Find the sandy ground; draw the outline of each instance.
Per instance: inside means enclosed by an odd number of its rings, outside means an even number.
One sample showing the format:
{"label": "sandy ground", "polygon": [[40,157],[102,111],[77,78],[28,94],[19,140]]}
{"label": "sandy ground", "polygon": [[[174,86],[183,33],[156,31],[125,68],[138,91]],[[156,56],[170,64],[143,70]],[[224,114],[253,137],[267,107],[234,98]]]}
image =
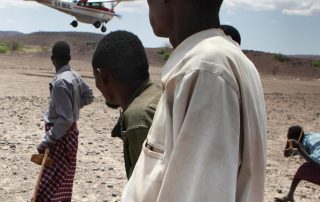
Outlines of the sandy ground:
{"label": "sandy ground", "polygon": [[[29,56],[0,56],[0,185],[0,202],[15,202],[26,201],[32,195],[37,175],[40,167],[30,162],[30,155],[36,152],[36,147],[43,134],[43,113],[47,105],[48,83],[53,75],[52,66],[49,59]],[[101,95],[95,87],[89,62],[75,60],[70,63],[74,69],[78,70],[88,84],[93,87],[96,98],[94,103],[84,108],[81,112],[81,116],[78,123],[80,132],[77,171],[74,184],[73,201],[78,202],[89,202],[119,201],[122,190],[126,182],[121,141],[110,137],[110,132],[117,119],[119,111],[107,108]],[[320,131],[320,80],[292,80],[262,76],[265,94],[268,123],[268,153],[265,197],[265,201],[270,201],[275,196],[281,196],[287,192],[293,175],[303,159],[295,158],[288,163],[288,159],[283,158],[282,151],[285,143],[286,129],[293,124],[302,124],[307,131]],[[304,181],[298,188],[296,194],[296,201],[320,201],[320,187]],[[160,68],[151,68],[152,79],[159,79]],[[281,173],[287,165],[286,173]]]}

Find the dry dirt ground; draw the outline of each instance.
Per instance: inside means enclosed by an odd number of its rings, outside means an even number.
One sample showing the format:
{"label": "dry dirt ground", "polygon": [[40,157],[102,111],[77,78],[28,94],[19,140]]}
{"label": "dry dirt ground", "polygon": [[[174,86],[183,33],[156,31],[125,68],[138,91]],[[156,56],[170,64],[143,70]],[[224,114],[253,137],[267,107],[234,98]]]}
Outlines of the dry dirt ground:
{"label": "dry dirt ground", "polygon": [[[25,202],[32,195],[37,175],[40,167],[30,162],[30,155],[36,152],[36,147],[43,134],[43,113],[47,105],[48,83],[53,76],[52,65],[49,59],[27,55],[0,55],[0,198],[0,202]],[[110,132],[117,119],[119,111],[107,108],[101,95],[95,87],[91,69],[90,62],[75,60],[70,63],[84,78],[87,83],[93,87],[96,98],[94,103],[82,109],[80,119],[78,123],[80,132],[77,171],[74,184],[73,202],[89,202],[120,201],[121,192],[126,182],[121,141],[110,137]],[[293,175],[303,159],[295,158],[289,162],[283,157],[282,152],[285,143],[286,129],[293,124],[302,124],[307,131],[320,131],[320,80],[313,80],[285,79],[264,75],[262,77],[265,95],[268,125],[268,151],[265,197],[265,201],[270,201],[275,196],[281,196],[287,192]],[[296,201],[320,201],[320,188],[312,183],[303,182],[298,188],[296,194]],[[151,70],[152,78],[156,80],[159,79],[160,68],[154,66]],[[287,171],[283,174],[282,172],[287,164]]]}

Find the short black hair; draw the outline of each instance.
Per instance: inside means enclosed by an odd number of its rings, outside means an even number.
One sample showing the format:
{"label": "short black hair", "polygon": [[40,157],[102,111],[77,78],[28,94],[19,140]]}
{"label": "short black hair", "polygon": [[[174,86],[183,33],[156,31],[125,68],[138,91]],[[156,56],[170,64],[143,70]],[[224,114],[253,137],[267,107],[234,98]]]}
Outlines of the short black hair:
{"label": "short black hair", "polygon": [[137,86],[148,78],[149,78],[149,66],[148,61],[144,47],[141,42],[137,36],[130,32],[124,31],[115,31],[106,35],[99,43],[94,53],[92,61],[92,65],[94,69],[101,68],[110,71],[114,78],[120,82],[128,86]]}
{"label": "short black hair", "polygon": [[64,41],[59,41],[55,43],[52,49],[52,59],[55,59],[63,61],[69,61],[71,59],[70,52],[70,47],[68,43]]}
{"label": "short black hair", "polygon": [[225,34],[229,36],[240,45],[241,45],[241,37],[239,31],[234,27],[230,25],[221,25],[220,27],[224,32]]}
{"label": "short black hair", "polygon": [[299,140],[299,137],[301,140],[300,134],[301,136],[301,132],[303,137],[304,134],[303,129],[302,127],[298,125],[294,125],[294,126],[289,127],[287,137],[288,139],[292,139]]}

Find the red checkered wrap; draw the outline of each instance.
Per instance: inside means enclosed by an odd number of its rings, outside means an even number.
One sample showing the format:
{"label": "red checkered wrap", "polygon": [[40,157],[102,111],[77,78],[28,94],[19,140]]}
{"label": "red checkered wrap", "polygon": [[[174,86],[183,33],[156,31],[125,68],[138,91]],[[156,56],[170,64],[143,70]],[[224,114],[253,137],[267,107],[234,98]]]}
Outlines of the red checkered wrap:
{"label": "red checkered wrap", "polygon": [[[53,166],[44,169],[44,171],[40,181],[39,189],[37,195],[37,202],[50,202],[71,201],[72,196],[73,180],[75,175],[76,167],[76,158],[78,146],[78,135],[79,133],[76,124],[74,123],[67,132],[67,134],[57,141],[57,142],[50,150],[49,156],[54,160]],[[52,127],[46,124],[45,130],[47,131]]]}

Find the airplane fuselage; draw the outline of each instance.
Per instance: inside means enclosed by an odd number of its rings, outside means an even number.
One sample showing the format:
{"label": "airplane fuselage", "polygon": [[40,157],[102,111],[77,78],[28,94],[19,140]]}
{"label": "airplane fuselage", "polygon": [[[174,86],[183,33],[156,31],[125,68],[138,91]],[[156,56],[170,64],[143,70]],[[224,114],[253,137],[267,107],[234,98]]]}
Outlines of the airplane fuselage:
{"label": "airplane fuselage", "polygon": [[111,20],[114,16],[115,14],[111,9],[103,8],[95,8],[91,6],[85,5],[88,3],[85,1],[80,1],[68,2],[56,0],[34,0],[44,5],[73,16],[80,22],[92,24],[98,21],[102,23],[106,23]]}

